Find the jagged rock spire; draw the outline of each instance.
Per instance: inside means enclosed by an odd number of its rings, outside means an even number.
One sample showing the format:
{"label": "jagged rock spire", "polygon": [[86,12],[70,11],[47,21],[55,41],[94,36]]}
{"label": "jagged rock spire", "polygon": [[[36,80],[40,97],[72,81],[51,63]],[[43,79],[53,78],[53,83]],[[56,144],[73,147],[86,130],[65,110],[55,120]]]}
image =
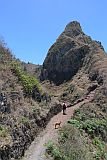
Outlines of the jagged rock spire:
{"label": "jagged rock spire", "polygon": [[65,32],[64,30],[65,34],[67,34],[68,36],[68,34],[72,36],[76,36],[80,34],[81,33],[83,33],[82,29],[79,22],[75,21],[71,21],[73,22],[68,23],[66,27],[65,28]]}

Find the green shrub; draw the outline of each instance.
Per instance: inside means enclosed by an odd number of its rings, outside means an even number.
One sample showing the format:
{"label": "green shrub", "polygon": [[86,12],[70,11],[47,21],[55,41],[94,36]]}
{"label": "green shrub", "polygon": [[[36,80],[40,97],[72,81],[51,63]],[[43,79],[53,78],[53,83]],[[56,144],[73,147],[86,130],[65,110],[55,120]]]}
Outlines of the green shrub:
{"label": "green shrub", "polygon": [[18,76],[19,80],[23,86],[25,93],[29,95],[32,95],[32,92],[35,86],[37,88],[38,92],[41,92],[42,88],[41,90],[41,86],[39,82],[35,77],[31,76],[30,76],[25,72],[21,70],[21,67],[20,62],[14,61],[16,62],[12,62],[11,64],[13,72],[17,75],[15,76]]}
{"label": "green shrub", "polygon": [[74,116],[77,120],[85,121],[84,120],[86,119],[86,115],[79,110],[81,109],[77,109],[76,111],[75,109]]}
{"label": "green shrub", "polygon": [[29,118],[27,117],[22,116],[22,118],[21,116],[19,122],[25,124],[25,123],[29,123]]}
{"label": "green shrub", "polygon": [[81,130],[85,130],[86,132],[92,136],[97,135],[95,136],[99,136],[100,135],[101,137],[105,129],[106,130],[107,129],[107,125],[106,120],[101,119],[97,119],[93,118],[94,119],[90,119],[83,121],[78,120],[74,119],[69,120],[68,123],[72,124],[73,125],[79,129]]}
{"label": "green shrub", "polygon": [[59,141],[64,143],[68,137],[68,133],[66,132],[61,132],[60,134]]}
{"label": "green shrub", "polygon": [[0,137],[7,137],[8,133],[7,129],[5,129],[7,128],[1,125],[0,126]]}
{"label": "green shrub", "polygon": [[81,113],[80,110],[81,109],[78,109],[75,111],[74,118],[68,121],[68,123],[72,124],[73,125],[82,131],[83,130],[93,137],[95,136],[99,136],[103,138],[103,140],[105,136],[106,137],[105,133],[106,135],[107,133],[107,119],[101,119],[95,118],[87,119],[85,114]]}
{"label": "green shrub", "polygon": [[59,147],[56,147],[54,143],[52,141],[48,141],[47,145],[46,143],[47,151],[50,155],[52,155],[55,160],[61,160],[62,159],[63,160],[62,157],[61,153],[58,148]]}
{"label": "green shrub", "polygon": [[95,158],[96,160],[100,160],[101,158],[107,160],[107,154],[105,148],[105,143],[97,137],[96,137],[92,140],[93,146],[94,144],[97,149],[97,153],[96,151]]}
{"label": "green shrub", "polygon": [[92,142],[95,146],[96,146],[101,150],[105,149],[104,148],[104,143],[97,137],[95,137]]}
{"label": "green shrub", "polygon": [[[74,118],[68,121],[68,123],[73,125],[73,126],[77,128],[84,133],[83,131],[85,131],[90,137],[91,139],[92,137],[92,143],[93,145],[96,149],[94,158],[97,160],[104,159],[106,160],[107,159],[107,155],[105,149],[105,145],[103,141],[101,140],[105,140],[107,137],[107,119],[100,119],[96,118],[86,119],[88,118],[84,115],[86,114],[81,113],[80,109],[78,109],[75,113]],[[84,116],[85,118],[82,117]]]}
{"label": "green shrub", "polygon": [[79,123],[81,122],[75,119],[70,119],[68,122],[68,123],[73,125],[78,128],[80,128],[81,123]]}
{"label": "green shrub", "polygon": [[47,150],[49,153],[53,150],[54,144],[52,141],[47,141],[49,142],[45,145],[47,148]]}

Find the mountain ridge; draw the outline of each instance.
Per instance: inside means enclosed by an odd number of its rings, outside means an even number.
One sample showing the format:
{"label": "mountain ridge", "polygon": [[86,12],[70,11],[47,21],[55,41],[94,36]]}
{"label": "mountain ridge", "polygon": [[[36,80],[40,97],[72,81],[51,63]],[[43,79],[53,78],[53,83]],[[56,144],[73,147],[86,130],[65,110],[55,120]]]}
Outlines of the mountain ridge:
{"label": "mountain ridge", "polygon": [[[62,110],[62,102],[67,102],[68,106],[71,107],[79,102],[84,100],[93,91],[93,99],[89,103],[81,105],[78,112],[77,110],[70,122],[71,124],[73,120],[82,126],[83,135],[87,135],[87,136],[93,143],[94,138],[98,138],[98,142],[105,145],[107,141],[107,125],[106,121],[107,117],[107,56],[105,52],[103,47],[99,41],[93,41],[90,36],[85,35],[81,27],[79,22],[73,21],[68,24],[65,29],[62,33],[57,39],[55,43],[51,46],[49,50],[42,66],[24,63],[14,58],[8,48],[6,48],[4,44],[0,43],[0,156],[1,160],[6,160],[17,159],[23,156],[25,151],[29,146],[36,136],[44,129],[51,118]],[[93,147],[91,153],[93,157],[93,160],[95,160],[95,155],[97,158],[97,150],[100,156],[99,157],[105,160],[105,152],[103,147],[103,156],[102,154],[102,150],[98,151],[100,150],[96,146],[91,143]],[[89,130],[88,126],[90,126],[92,130],[91,135]],[[68,133],[73,135],[73,128]],[[79,132],[79,128],[76,128],[76,133]],[[72,145],[75,149],[75,145],[73,142]],[[85,140],[86,140],[86,137],[81,137]],[[76,134],[77,140],[79,137]],[[89,147],[90,143],[86,145]],[[93,126],[95,122],[95,126]]]}

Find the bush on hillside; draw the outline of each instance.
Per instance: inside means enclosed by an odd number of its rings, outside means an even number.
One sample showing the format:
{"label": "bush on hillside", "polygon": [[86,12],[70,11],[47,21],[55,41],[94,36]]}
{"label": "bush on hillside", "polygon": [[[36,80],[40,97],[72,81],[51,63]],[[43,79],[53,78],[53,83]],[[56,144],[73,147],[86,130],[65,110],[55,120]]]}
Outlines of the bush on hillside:
{"label": "bush on hillside", "polygon": [[83,130],[93,137],[96,136],[98,136],[104,140],[107,140],[107,119],[105,118],[100,118],[100,119],[96,117],[91,118],[87,117],[84,113],[79,110],[81,109],[78,109],[75,111],[74,118],[68,121],[68,123],[72,124],[81,130],[81,129]]}
{"label": "bush on hillside", "polygon": [[28,95],[32,95],[33,89],[36,88],[38,92],[41,92],[41,86],[37,79],[35,77],[31,76],[30,76],[25,72],[21,70],[20,62],[16,61],[15,61],[11,63],[12,69],[12,70],[16,75],[23,86],[23,88],[26,94]]}

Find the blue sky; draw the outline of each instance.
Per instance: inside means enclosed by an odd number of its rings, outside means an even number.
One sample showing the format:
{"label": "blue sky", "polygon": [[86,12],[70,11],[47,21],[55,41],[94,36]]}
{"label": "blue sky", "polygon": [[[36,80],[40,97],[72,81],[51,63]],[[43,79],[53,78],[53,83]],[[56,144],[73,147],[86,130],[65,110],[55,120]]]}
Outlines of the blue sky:
{"label": "blue sky", "polygon": [[68,22],[75,20],[79,21],[81,25],[83,30],[86,34],[91,36],[93,39],[101,41],[106,51],[107,51],[107,12],[107,0],[0,0],[0,36],[4,38],[8,46],[16,57],[26,62],[30,61],[29,62],[37,64],[42,64],[47,54],[48,50],[55,41],[60,34],[64,29]]}

